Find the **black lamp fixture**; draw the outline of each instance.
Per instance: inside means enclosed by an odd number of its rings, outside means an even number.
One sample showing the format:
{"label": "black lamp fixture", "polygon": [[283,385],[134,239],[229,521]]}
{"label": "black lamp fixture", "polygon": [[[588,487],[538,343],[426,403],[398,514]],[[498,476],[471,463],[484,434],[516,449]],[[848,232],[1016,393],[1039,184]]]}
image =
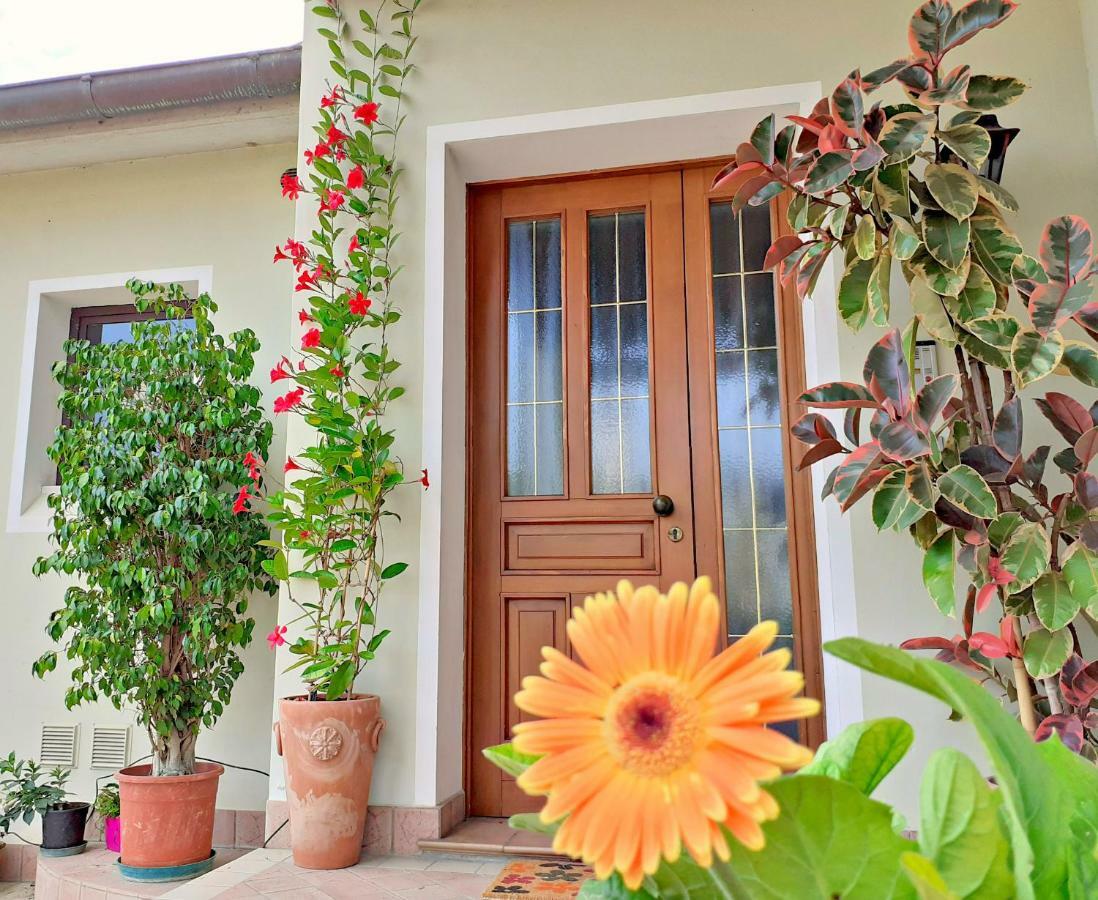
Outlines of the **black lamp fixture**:
{"label": "black lamp fixture", "polygon": [[[991,143],[990,153],[978,173],[996,183],[1001,183],[1007,148],[1020,132],[1019,128],[1008,128],[1001,125],[995,114],[987,114],[979,117],[975,122],[988,132]],[[945,147],[942,155],[945,161],[957,162],[971,168]]]}

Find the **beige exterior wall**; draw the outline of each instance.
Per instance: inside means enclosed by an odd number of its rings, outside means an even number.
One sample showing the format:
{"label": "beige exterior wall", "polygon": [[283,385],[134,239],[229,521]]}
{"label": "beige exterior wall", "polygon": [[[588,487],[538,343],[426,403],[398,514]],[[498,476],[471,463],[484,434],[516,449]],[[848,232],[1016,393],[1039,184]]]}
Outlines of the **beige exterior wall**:
{"label": "beige exterior wall", "polygon": [[[252,326],[264,346],[256,362],[260,384],[288,337],[288,321],[284,315],[290,283],[288,270],[270,265],[272,250],[292,229],[293,205],[279,196],[278,176],[294,159],[294,146],[283,144],[0,177],[0,315],[4,324],[6,350],[0,359],[0,381],[11,412],[0,420],[0,506],[6,509],[22,358],[22,342],[29,281],[189,266],[212,266],[213,294],[220,307],[215,323],[224,332]],[[133,716],[102,703],[66,711],[62,700],[67,680],[64,663],[42,682],[30,676],[30,663],[51,644],[43,630],[50,612],[59,606],[65,584],[54,576],[38,580],[30,573],[34,558],[48,550],[46,533],[8,533],[0,544],[0,571],[5,572],[0,598],[3,644],[0,667],[0,752],[37,757],[40,725],[80,723],[78,765],[71,783],[78,796],[90,797],[98,771],[89,769],[91,725],[129,724]],[[276,601],[262,594],[253,600],[257,639],[245,654],[246,668],[221,723],[199,739],[198,754],[267,771],[274,661],[263,638],[275,620]],[[219,805],[226,808],[262,809],[268,785],[263,776],[229,770],[222,780]],[[131,759],[148,754],[145,733],[134,727],[131,737]],[[276,435],[275,458],[283,453],[283,436]]]}
{"label": "beige exterior wall", "polygon": [[[421,458],[422,357],[424,242],[426,128],[435,125],[818,80],[828,89],[856,65],[868,70],[907,52],[905,25],[915,4],[909,0],[848,0],[823,6],[801,0],[772,0],[766,4],[709,0],[672,4],[643,0],[527,0],[455,0],[424,3],[418,20],[417,72],[410,84],[411,100],[401,154],[407,171],[401,203],[399,261],[406,266],[399,288],[405,318],[393,337],[407,394],[393,413],[399,434],[397,450],[412,470]],[[978,71],[1015,74],[1031,82],[1034,88],[1002,117],[1023,130],[1007,162],[1005,185],[1017,195],[1025,213],[1015,219],[1022,238],[1032,246],[1049,217],[1068,212],[1098,217],[1098,164],[1079,6],[1076,0],[1029,0],[1005,26],[979,37],[956,54]],[[460,787],[460,749],[415,722],[419,598],[416,565],[388,591],[381,618],[394,633],[359,686],[381,694],[390,723],[375,774],[375,802],[409,804],[424,796],[413,765],[418,743],[439,740],[436,800]],[[851,516],[857,577],[845,588],[856,595],[860,635],[892,643],[918,634],[955,633],[960,627],[937,616],[920,583],[920,561],[906,535],[877,534],[864,508]],[[863,679],[865,716],[902,715],[918,727],[917,747],[885,795],[910,807],[912,779],[934,747],[948,743],[971,747],[966,727],[950,724],[940,707],[877,679]],[[326,50],[307,22],[303,79],[302,144],[314,143],[311,112],[328,74]],[[404,521],[387,532],[389,557],[415,561],[420,549],[417,498],[409,494],[397,501]],[[873,331],[858,336],[842,333],[841,366],[844,377],[858,377]],[[454,653],[462,634],[446,629],[441,642]],[[312,210],[303,206],[298,213],[299,229],[308,225]],[[293,677],[278,678],[279,693],[294,690]],[[347,2],[348,20],[356,23],[358,2]],[[727,134],[728,151],[747,135]],[[272,796],[280,796],[281,782],[272,778]],[[458,714],[450,707],[438,714],[438,720]]]}

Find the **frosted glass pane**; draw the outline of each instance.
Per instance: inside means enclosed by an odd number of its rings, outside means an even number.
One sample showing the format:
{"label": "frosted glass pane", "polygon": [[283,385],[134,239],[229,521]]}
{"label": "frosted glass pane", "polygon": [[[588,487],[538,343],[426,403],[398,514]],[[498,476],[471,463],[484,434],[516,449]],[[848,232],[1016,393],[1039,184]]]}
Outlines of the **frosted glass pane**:
{"label": "frosted glass pane", "polygon": [[617,400],[593,400],[591,404],[591,462],[592,492],[596,494],[621,493],[622,485],[621,477],[619,409]]}
{"label": "frosted glass pane", "polygon": [[618,213],[619,281],[618,300],[623,301],[643,300],[647,298],[645,216],[643,212]]}
{"label": "frosted glass pane", "polygon": [[774,294],[774,276],[769,273],[745,275],[747,328],[748,347],[777,347]]}
{"label": "frosted glass pane", "polygon": [[602,306],[591,308],[590,361],[590,397],[595,398],[615,398],[618,393],[618,306]]}
{"label": "frosted glass pane", "polygon": [[561,438],[563,431],[562,413],[563,404],[539,404],[534,407],[536,414],[536,435],[537,439],[536,454],[537,467],[536,476],[536,494],[541,495],[558,495],[563,493],[563,446]]}
{"label": "frosted glass pane", "polygon": [[737,275],[713,279],[713,290],[715,345],[717,351],[740,349],[744,348],[743,303],[741,292],[741,278]]}
{"label": "frosted glass pane", "polygon": [[614,214],[589,217],[589,294],[591,303],[611,303],[617,300],[617,292],[616,223]]}
{"label": "frosted glass pane", "polygon": [[534,463],[534,407],[530,405],[523,406],[510,406],[507,411],[507,495],[512,496],[527,496],[535,494]]}
{"label": "frosted glass pane", "polygon": [[623,493],[644,493],[651,490],[650,457],[649,403],[647,399],[622,401],[622,449]]}
{"label": "frosted glass pane", "polygon": [[758,597],[756,585],[754,534],[749,530],[724,532],[724,543],[727,595],[728,634],[743,634],[758,623]]}
{"label": "frosted glass pane", "polygon": [[770,212],[769,203],[758,207],[746,206],[740,215],[742,232],[744,272],[762,271],[766,252],[770,246]]}
{"label": "frosted glass pane", "polygon": [[[802,722],[798,720],[771,724],[766,727],[772,728],[799,743],[804,741],[802,730]],[[799,671],[803,671],[804,667],[799,654],[799,648],[795,646],[797,642],[793,637],[778,637],[772,645],[773,649],[786,648],[794,654],[793,668]]]}
{"label": "frosted glass pane", "polygon": [[560,219],[537,221],[535,228],[535,304],[538,309],[561,308],[561,258]]}
{"label": "frosted glass pane", "polygon": [[530,315],[519,315],[514,318],[536,318],[535,330],[537,350],[535,371],[537,380],[536,391],[536,399],[540,401],[558,401],[562,399],[562,328],[560,311],[540,311]]}
{"label": "frosted glass pane", "polygon": [[529,221],[508,223],[508,310],[532,309],[533,305],[533,250],[532,245],[533,223]]}
{"label": "frosted glass pane", "polygon": [[778,377],[778,359],[776,350],[760,350],[747,352],[748,391],[750,406],[750,425],[780,425],[780,383]]}
{"label": "frosted glass pane", "polygon": [[759,566],[759,590],[762,618],[777,620],[780,634],[793,634],[792,603],[788,551],[788,534],[783,530],[762,530],[757,533]]}
{"label": "frosted glass pane", "polygon": [[627,304],[620,307],[620,314],[621,397],[647,397],[649,380],[649,361],[647,304]]}
{"label": "frosted glass pane", "polygon": [[722,487],[722,505],[723,523],[725,528],[749,528],[753,525],[748,433],[746,429],[721,430],[719,437],[720,466]]}
{"label": "frosted glass pane", "polygon": [[742,426],[747,424],[747,402],[744,351],[729,351],[716,354],[716,377],[718,416],[718,427]]}
{"label": "frosted glass pane", "polygon": [[508,326],[507,347],[508,363],[507,382],[509,403],[528,402],[534,400],[534,369],[532,363],[534,356],[534,315],[527,313],[510,313],[508,317]]}
{"label": "frosted glass pane", "polygon": [[715,275],[740,271],[740,258],[738,224],[733,216],[731,203],[715,203],[710,206],[710,215],[712,271]]}
{"label": "frosted glass pane", "polygon": [[752,467],[756,513],[756,523],[758,527],[783,527],[786,523],[786,512],[782,433],[780,428],[752,428],[751,435]]}

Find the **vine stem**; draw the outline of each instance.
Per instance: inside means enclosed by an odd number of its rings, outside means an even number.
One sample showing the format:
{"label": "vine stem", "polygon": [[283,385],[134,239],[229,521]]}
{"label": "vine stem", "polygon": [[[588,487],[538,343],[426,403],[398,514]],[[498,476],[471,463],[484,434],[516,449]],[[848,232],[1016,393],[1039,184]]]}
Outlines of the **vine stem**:
{"label": "vine stem", "polygon": [[[1035,734],[1037,726],[1034,702],[1028,673],[1025,668],[1024,662],[1021,658],[1013,657],[1012,662],[1014,681],[1017,694],[1019,717],[1022,725],[1031,736]],[[1015,618],[1013,625],[1015,643],[1018,647],[1022,647],[1022,636],[1019,621]]]}

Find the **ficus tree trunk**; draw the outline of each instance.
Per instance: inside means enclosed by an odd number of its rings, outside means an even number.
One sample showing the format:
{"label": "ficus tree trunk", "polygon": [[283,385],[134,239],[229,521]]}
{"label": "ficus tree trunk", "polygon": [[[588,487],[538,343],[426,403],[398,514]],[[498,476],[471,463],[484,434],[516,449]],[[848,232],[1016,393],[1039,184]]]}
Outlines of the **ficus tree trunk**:
{"label": "ficus tree trunk", "polygon": [[154,748],[152,773],[153,777],[188,775],[195,774],[195,757],[196,733],[190,729],[183,731],[173,729],[166,736],[156,735],[152,739]]}

